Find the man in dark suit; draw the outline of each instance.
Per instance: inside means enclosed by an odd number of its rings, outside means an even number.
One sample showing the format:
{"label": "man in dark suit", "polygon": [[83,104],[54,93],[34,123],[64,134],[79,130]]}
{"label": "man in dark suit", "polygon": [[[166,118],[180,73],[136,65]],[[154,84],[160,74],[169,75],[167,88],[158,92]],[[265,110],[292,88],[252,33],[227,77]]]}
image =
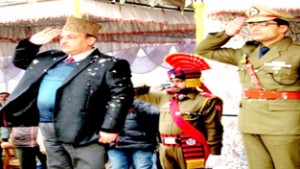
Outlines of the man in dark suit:
{"label": "man in dark suit", "polygon": [[[98,32],[101,27],[97,22],[81,18],[69,17],[62,30],[48,28],[34,35],[28,39],[20,41],[15,50],[13,62],[15,66],[26,70],[25,74],[9,98],[6,104],[1,110],[2,125],[7,126],[34,126],[39,125],[43,134],[47,156],[47,164],[49,169],[104,169],[106,157],[106,152],[108,144],[115,140],[117,134],[123,126],[127,112],[132,104],[133,98],[133,89],[131,81],[131,74],[130,67],[127,61],[118,59],[99,52],[99,50],[93,47],[96,41],[96,37]],[[60,35],[60,43],[61,51],[57,50],[52,50],[41,53],[38,53],[40,47],[45,44],[50,42]]]}

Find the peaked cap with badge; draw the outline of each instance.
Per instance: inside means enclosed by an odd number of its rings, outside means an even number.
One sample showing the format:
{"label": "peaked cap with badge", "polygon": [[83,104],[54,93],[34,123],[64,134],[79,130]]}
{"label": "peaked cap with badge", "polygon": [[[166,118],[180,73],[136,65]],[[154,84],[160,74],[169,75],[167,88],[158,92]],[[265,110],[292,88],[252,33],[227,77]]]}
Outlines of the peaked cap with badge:
{"label": "peaked cap with badge", "polygon": [[295,16],[291,14],[284,11],[276,10],[264,6],[256,5],[254,6],[252,6],[246,10],[246,14],[248,17],[249,18],[245,21],[248,22],[261,22],[276,19],[276,18],[288,21],[292,20]]}
{"label": "peaked cap with badge", "polygon": [[210,69],[210,67],[204,59],[196,55],[184,53],[176,53],[168,55],[167,55],[164,60],[174,68],[168,71],[168,75],[170,79],[177,78],[184,80],[185,80],[186,84],[186,87],[200,87],[201,85],[201,78],[200,80],[201,75],[201,71],[205,70]]}
{"label": "peaked cap with badge", "polygon": [[82,18],[78,18],[73,16],[70,16],[67,20],[63,28],[61,29],[63,30],[77,32],[85,33],[89,35],[95,36],[96,37],[98,33],[102,26],[98,23],[95,21]]}

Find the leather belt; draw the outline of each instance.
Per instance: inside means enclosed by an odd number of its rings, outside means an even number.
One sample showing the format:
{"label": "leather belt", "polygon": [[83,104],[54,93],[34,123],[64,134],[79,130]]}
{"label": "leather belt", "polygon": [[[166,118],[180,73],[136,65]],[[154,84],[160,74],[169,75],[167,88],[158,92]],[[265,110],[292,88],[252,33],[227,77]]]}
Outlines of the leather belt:
{"label": "leather belt", "polygon": [[271,99],[269,100],[276,99],[285,99],[283,100],[292,99],[300,99],[300,92],[290,92],[276,91],[272,91],[254,90],[243,90],[243,96],[246,98],[263,99]]}

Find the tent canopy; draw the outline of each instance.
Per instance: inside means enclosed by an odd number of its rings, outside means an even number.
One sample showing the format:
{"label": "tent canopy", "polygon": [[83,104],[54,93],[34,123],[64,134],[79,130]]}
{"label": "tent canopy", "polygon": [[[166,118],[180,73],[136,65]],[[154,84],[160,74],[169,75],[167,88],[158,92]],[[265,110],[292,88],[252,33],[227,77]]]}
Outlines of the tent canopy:
{"label": "tent canopy", "polygon": [[99,42],[138,43],[136,44],[144,43],[148,44],[183,43],[192,41],[195,37],[195,27],[192,8],[177,9],[185,6],[190,7],[193,1],[205,4],[207,14],[211,16],[230,14],[234,13],[243,14],[243,11],[252,4],[262,4],[273,8],[285,10],[291,12],[296,15],[300,16],[299,8],[300,4],[300,0],[288,0],[289,2],[283,4],[281,0],[272,0],[272,4],[267,0],[243,0],[243,3],[238,3],[238,0],[200,0],[163,0],[73,0],[0,0],[0,16],[6,16],[0,18],[0,40],[5,41],[16,42],[21,39],[28,37],[33,33],[41,30],[47,27],[61,27],[64,23],[67,17],[73,15],[78,11],[85,17],[93,18],[104,26],[99,34]]}
{"label": "tent canopy", "polygon": [[[98,34],[96,46],[103,52],[112,52],[116,56],[127,59],[131,64],[133,71],[139,73],[146,73],[163,64],[163,58],[171,49],[175,47],[177,51],[186,52],[192,52],[195,44],[195,31],[194,14],[192,10],[179,10],[174,6],[162,6],[158,8],[135,4],[136,2],[130,2],[122,3],[118,2],[112,3],[105,0],[48,0],[30,1],[21,0],[0,6],[0,16],[7,16],[0,18],[0,56],[11,56],[18,41],[46,28],[46,27],[61,28],[65,22],[67,17],[73,15],[80,10],[81,15],[95,20],[102,24],[102,28]],[[52,49],[59,49],[58,42],[53,42],[42,47],[41,51]],[[137,57],[137,53],[141,50],[145,51],[145,56],[141,57]],[[123,49],[127,50],[121,51]]]}
{"label": "tent canopy", "polygon": [[[196,28],[194,18],[194,11],[191,7],[191,2],[201,3],[205,4],[206,14],[213,18],[220,16],[228,19],[227,14],[234,14],[243,15],[243,11],[252,4],[258,3],[267,5],[271,7],[289,11],[299,16],[299,11],[296,7],[300,6],[300,0],[289,0],[289,2],[283,4],[281,0],[272,0],[272,4],[267,0],[243,0],[243,3],[239,3],[239,0],[142,0],[43,0],[0,0],[0,16],[5,16],[0,18],[0,56],[10,56],[15,48],[16,42],[48,27],[61,28],[65,22],[66,18],[74,14],[79,11],[82,16],[97,20],[103,26],[97,37],[98,41],[95,46],[100,48],[102,52],[117,52],[119,55],[128,54],[135,56],[127,56],[136,58],[138,52],[141,48],[146,52],[146,56],[150,56],[148,60],[140,63],[151,63],[155,62],[155,66],[162,62],[162,58],[168,53],[170,49],[175,47],[177,51],[182,52],[192,53],[196,42],[195,33]],[[42,50],[46,50],[55,48],[59,48],[58,43],[52,43],[47,45],[43,46]],[[159,54],[158,61],[149,61]],[[125,52],[119,52],[123,49],[127,49]],[[138,72],[144,72],[147,70],[142,70]],[[135,63],[133,58],[131,63]],[[131,52],[127,53],[129,48]],[[138,59],[143,60],[140,56]]]}
{"label": "tent canopy", "polygon": [[[26,3],[21,0],[12,5],[4,5],[0,6],[0,16],[6,16],[0,18],[0,41],[14,43],[48,27],[61,28],[65,22],[66,18],[75,14],[78,9],[82,16],[97,20],[103,26],[98,35],[98,43],[105,52],[114,51],[126,48],[146,46],[156,46],[164,44],[195,44],[195,27],[193,15],[193,11],[172,10],[168,8],[154,8],[126,3],[122,4],[120,2],[112,3],[105,0],[78,0],[79,4],[77,7],[74,0],[41,0],[36,2]],[[11,48],[1,45],[0,48],[4,57],[11,52]],[[53,44],[49,47],[57,47],[57,44]]]}
{"label": "tent canopy", "polygon": [[[118,3],[118,4],[107,3],[106,1],[83,0],[79,0],[80,13],[85,17],[91,18],[96,20],[103,25],[99,37],[100,42],[140,43],[148,43],[152,44],[157,43],[177,43],[183,40],[181,38],[193,39],[195,29],[193,17],[193,12],[184,12],[177,10],[173,10],[154,8],[149,8],[141,6],[136,6]],[[0,16],[7,16],[0,18],[0,39],[14,42],[27,37],[34,32],[40,31],[46,27],[62,27],[67,17],[73,15],[78,9],[76,8],[75,1],[69,0],[57,0],[45,1],[46,0],[34,3],[18,4],[8,6],[2,6],[0,12]]]}

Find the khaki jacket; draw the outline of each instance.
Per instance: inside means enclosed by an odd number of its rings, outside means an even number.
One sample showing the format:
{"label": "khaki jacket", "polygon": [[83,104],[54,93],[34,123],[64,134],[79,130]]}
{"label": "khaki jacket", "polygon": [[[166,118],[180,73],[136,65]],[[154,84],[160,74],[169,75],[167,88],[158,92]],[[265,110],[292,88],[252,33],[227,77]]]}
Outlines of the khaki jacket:
{"label": "khaki jacket", "polygon": [[[247,42],[241,49],[221,48],[224,44],[228,42],[230,38],[223,32],[210,34],[205,39],[196,47],[195,52],[200,55],[206,58],[237,66],[241,84],[244,89],[256,89],[254,84],[252,83],[245,61],[245,55],[252,62],[254,70],[265,91],[300,91],[299,70],[300,72],[300,46],[293,43],[291,38],[287,37],[273,45],[270,50],[260,59],[258,57],[261,44],[254,42]],[[300,100],[282,100],[284,99],[270,100],[253,99],[241,98],[241,107],[239,117],[239,125],[238,127],[241,132],[259,134],[300,134]]]}
{"label": "khaki jacket", "polygon": [[[218,103],[222,103],[221,99],[216,97],[212,98],[203,96],[199,93],[191,93],[187,95],[189,98],[178,102],[180,112],[182,116],[185,120],[189,122],[204,135],[210,148],[211,154],[220,155],[221,153],[222,143],[223,127],[221,123],[222,107],[216,107],[216,105],[221,105]],[[185,132],[180,129],[177,126],[173,121],[170,111],[170,102],[172,95],[167,94],[164,92],[152,92],[138,97],[138,99],[148,102],[160,108],[159,127],[159,134],[182,134]]]}

